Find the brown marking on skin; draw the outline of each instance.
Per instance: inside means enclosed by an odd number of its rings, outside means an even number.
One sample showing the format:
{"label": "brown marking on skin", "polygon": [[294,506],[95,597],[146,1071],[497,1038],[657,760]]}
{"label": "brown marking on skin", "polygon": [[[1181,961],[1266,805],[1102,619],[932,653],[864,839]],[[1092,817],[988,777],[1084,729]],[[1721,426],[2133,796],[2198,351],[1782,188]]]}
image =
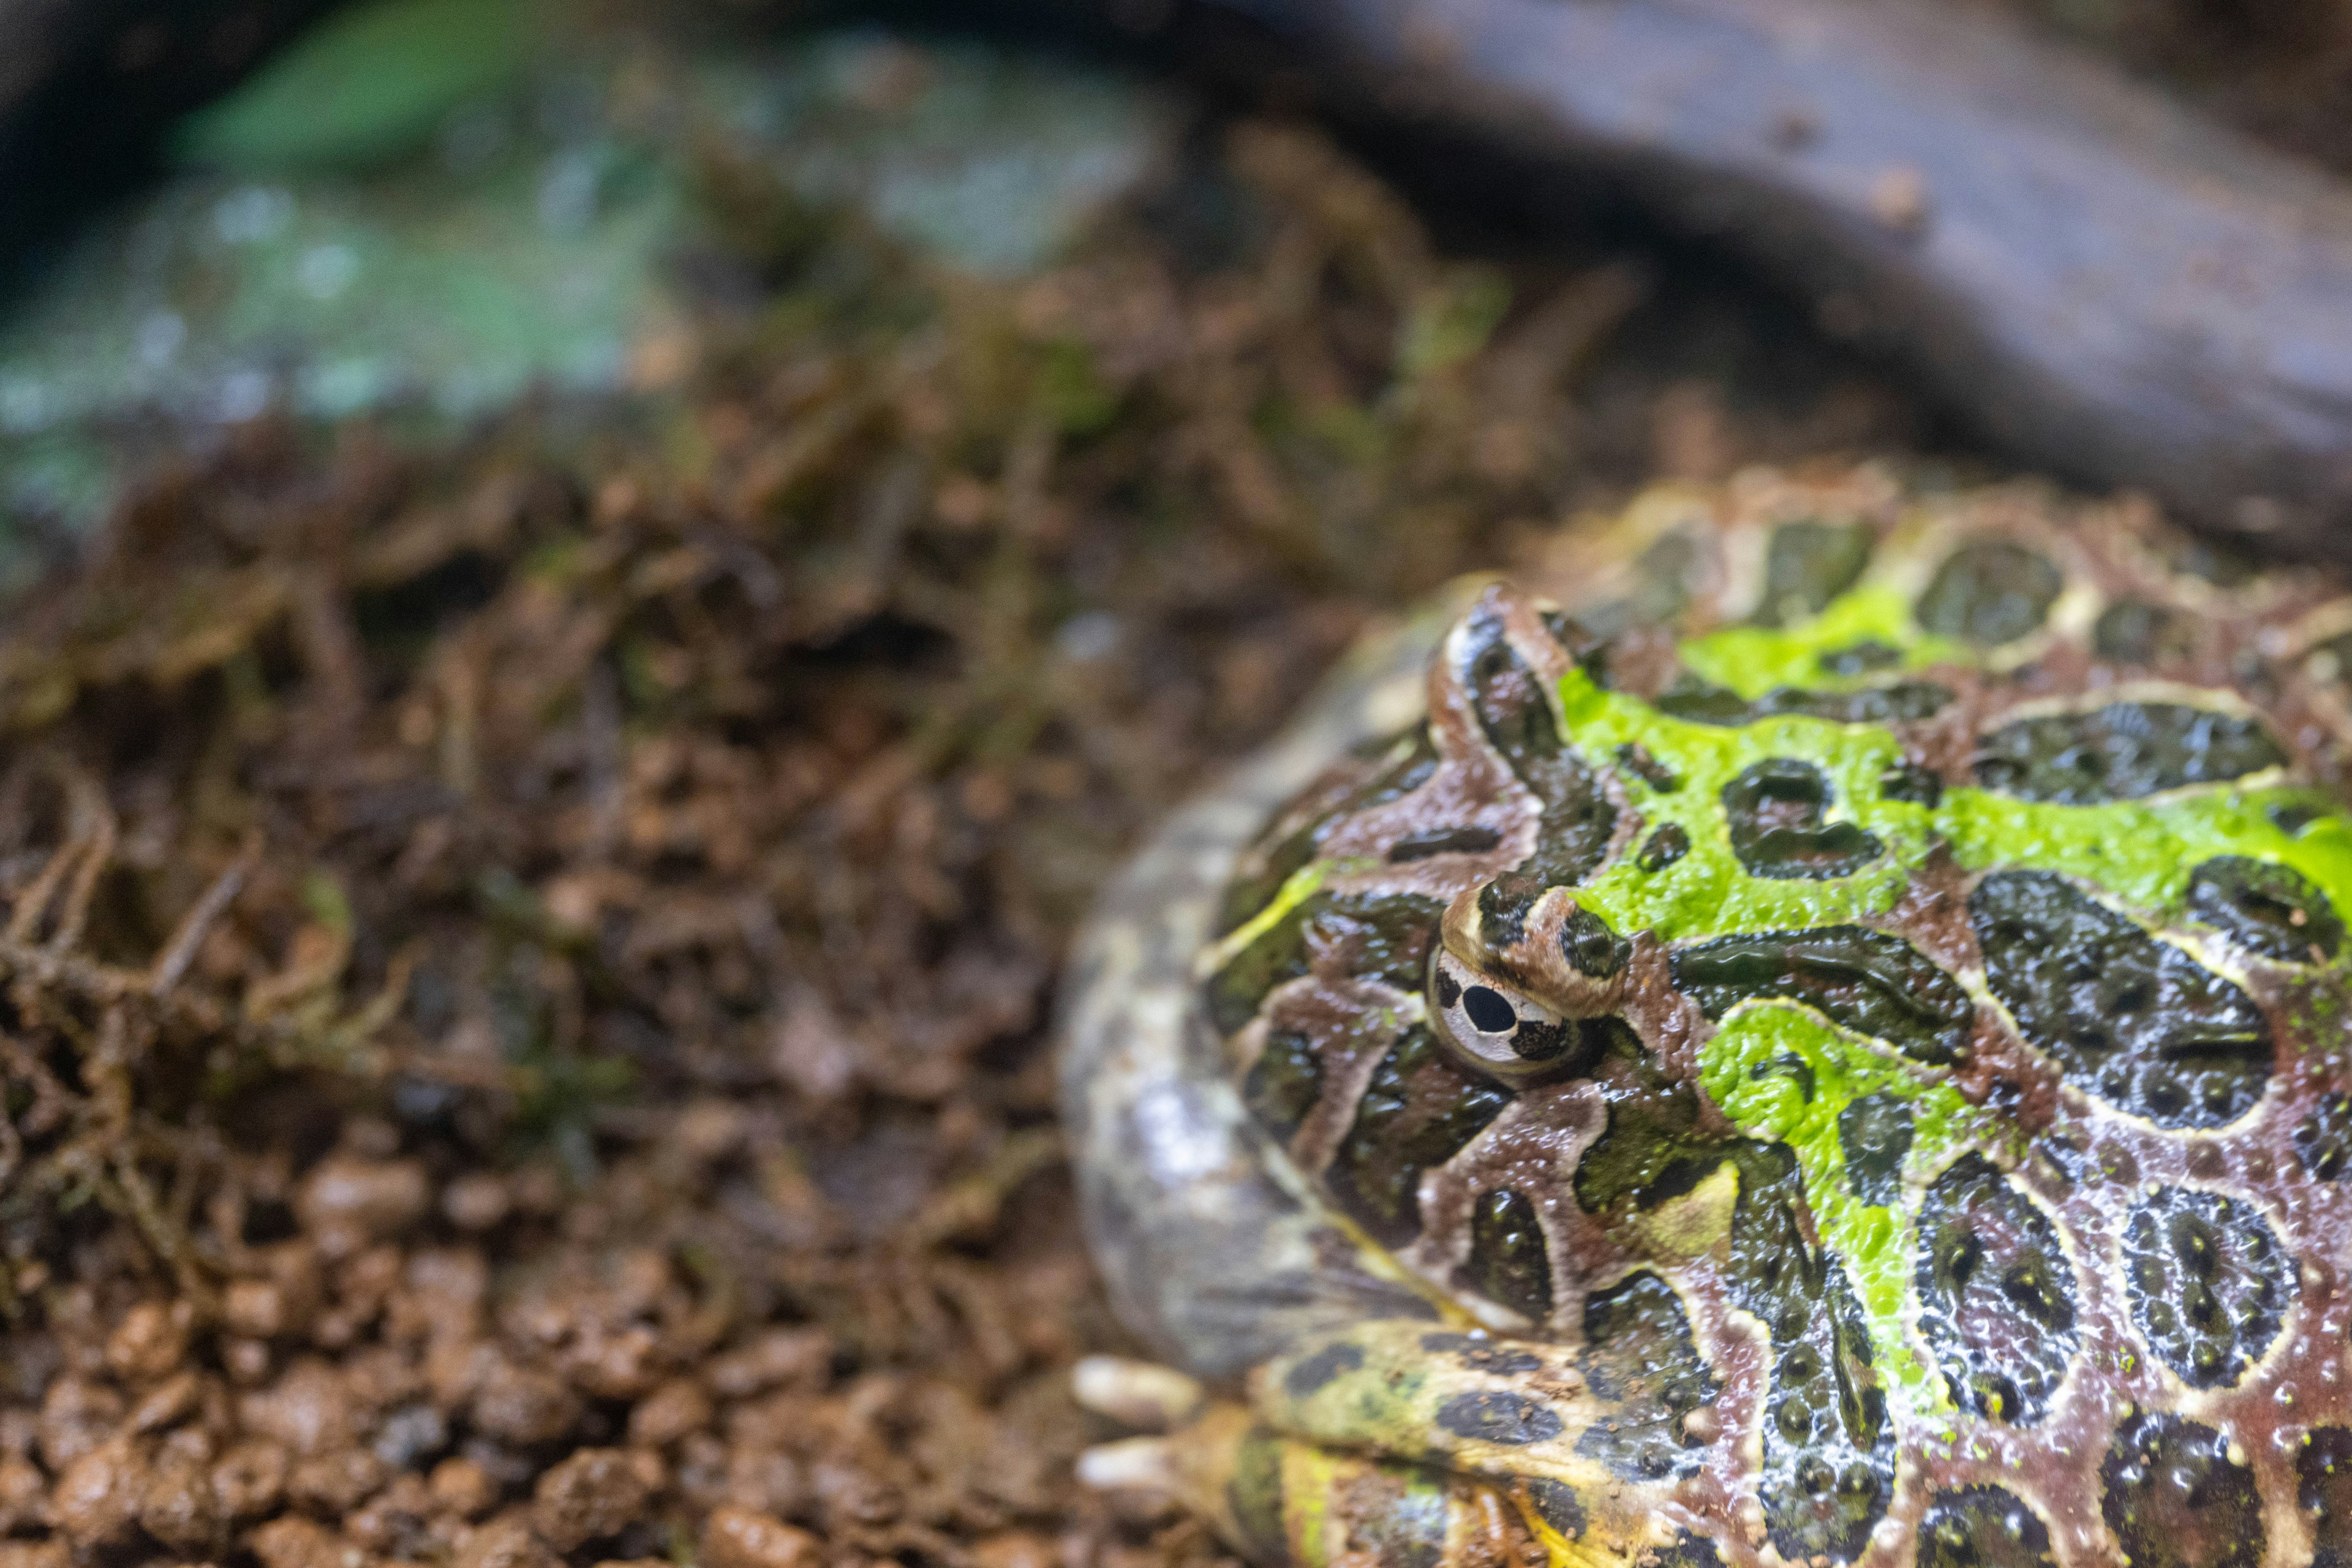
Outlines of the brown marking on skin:
{"label": "brown marking on skin", "polygon": [[1269,1007],[1267,1016],[1274,1026],[1298,1031],[1309,1037],[1323,1066],[1323,1091],[1290,1143],[1290,1156],[1302,1172],[1315,1176],[1325,1169],[1340,1139],[1345,1136],[1368,1078],[1398,1033],[1385,1016],[1397,1003],[1394,995],[1378,983],[1312,977],[1286,987]]}
{"label": "brown marking on skin", "polygon": [[1407,1261],[1432,1278],[1449,1278],[1469,1257],[1470,1214],[1480,1194],[1506,1186],[1523,1194],[1540,1213],[1551,1257],[1554,1308],[1549,1332],[1559,1337],[1570,1319],[1562,1315],[1563,1304],[1580,1310],[1579,1281],[1618,1266],[1626,1257],[1623,1241],[1577,1205],[1570,1183],[1575,1163],[1605,1125],[1600,1089],[1588,1080],[1573,1080],[1530,1089],[1461,1154],[1423,1179],[1423,1234]]}
{"label": "brown marking on skin", "polygon": [[1966,906],[1969,879],[1952,858],[1947,846],[1938,844],[1930,850],[1886,917],[1878,923],[1881,929],[1904,938],[1949,973],[1958,973],[1982,970],[1981,952]]}

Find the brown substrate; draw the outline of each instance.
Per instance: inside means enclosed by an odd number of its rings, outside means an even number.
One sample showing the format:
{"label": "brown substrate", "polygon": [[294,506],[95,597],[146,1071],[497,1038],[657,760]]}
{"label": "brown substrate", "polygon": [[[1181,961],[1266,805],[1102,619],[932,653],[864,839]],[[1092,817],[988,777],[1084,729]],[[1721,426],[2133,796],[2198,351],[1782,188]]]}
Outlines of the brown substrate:
{"label": "brown substrate", "polygon": [[714,1568],[896,1563],[965,1568],[1139,1568],[1213,1555],[1196,1526],[1079,1493],[1067,1467],[1093,1429],[1065,1392],[1074,1357],[1120,1345],[1082,1256],[1054,1119],[1045,1013],[1058,954],[1106,868],[1172,801],[1260,738],[1367,617],[1472,564],[1505,560],[1643,474],[1905,438],[1906,405],[1698,292],[1652,292],[1620,263],[1500,270],[1439,259],[1391,197],[1309,137],[1253,127],[1214,145],[1060,273],[1017,289],[935,278],[840,225],[823,244],[747,171],[717,169],[745,247],[781,291],[669,348],[693,366],[670,413],[526,412],[456,454],[405,455],[376,432],[250,429],[212,459],[144,479],[96,559],[17,610],[0,646],[0,1568],[178,1561],[329,1568],[410,1561],[506,1568],[697,1554]]}

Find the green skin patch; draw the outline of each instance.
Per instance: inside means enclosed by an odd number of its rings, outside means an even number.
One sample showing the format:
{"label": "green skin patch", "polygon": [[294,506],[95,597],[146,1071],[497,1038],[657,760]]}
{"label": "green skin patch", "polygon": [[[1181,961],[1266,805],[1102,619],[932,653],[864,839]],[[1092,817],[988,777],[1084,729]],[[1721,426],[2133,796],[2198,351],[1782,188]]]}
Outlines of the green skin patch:
{"label": "green skin patch", "polygon": [[[1707,1093],[1741,1129],[1763,1141],[1786,1142],[1799,1160],[1808,1201],[1824,1244],[1841,1256],[1873,1335],[1874,1363],[1893,1401],[1906,1402],[1914,1419],[1954,1414],[1942,1377],[1903,1330],[1903,1314],[1917,1254],[1916,1224],[1906,1205],[1881,1206],[1864,1201],[1848,1177],[1839,1119],[1854,1101],[1874,1094],[1892,1094],[1911,1104],[1913,1142],[1904,1171],[1924,1178],[1941,1169],[1959,1151],[1997,1147],[2008,1139],[1997,1117],[1968,1103],[1933,1069],[1910,1062],[1876,1043],[1850,1036],[1807,1008],[1779,1000],[1761,1000],[1736,1007],[1703,1050],[1701,1081]],[[1810,1098],[1805,1078],[1781,1068],[1791,1055],[1810,1069]]]}
{"label": "green skin patch", "polygon": [[[1685,668],[1704,680],[1753,700],[1780,687],[1845,690],[1874,684],[1892,673],[1918,673],[1939,664],[1963,666],[1976,662],[1968,645],[1923,632],[1915,623],[1910,597],[1890,583],[1867,582],[1831,602],[1819,614],[1784,627],[1731,626],[1681,642],[1677,650]],[[1866,643],[1893,649],[1896,655],[1885,668],[1853,676],[1836,676],[1825,669],[1826,658]]]}
{"label": "green skin patch", "polygon": [[[1941,841],[1965,871],[2003,867],[2050,870],[2080,879],[2145,916],[2163,921],[2179,915],[2190,867],[2219,854],[2241,854],[2292,866],[2340,902],[2352,895],[2352,827],[2332,811],[2288,834],[2273,817],[2274,808],[2316,805],[2311,791],[2280,784],[2200,785],[2143,799],[2089,805],[2026,802],[1968,785],[1946,789],[1937,806],[1883,797],[1883,777],[1905,760],[1897,738],[1884,727],[1783,715],[1729,728],[1675,719],[1639,699],[1603,689],[1580,670],[1559,683],[1565,726],[1587,755],[1605,759],[1621,745],[1638,744],[1677,776],[1677,787],[1663,793],[1628,769],[1615,773],[1648,834],[1671,822],[1687,834],[1690,852],[1655,873],[1623,857],[1577,891],[1577,901],[1622,932],[1648,931],[1667,943],[1752,931],[1801,929],[1883,918],[1891,911],[1931,848]],[[1823,880],[1752,876],[1734,853],[1721,792],[1747,768],[1769,759],[1794,759],[1818,766],[1832,786],[1823,823],[1851,822],[1881,841],[1885,852],[1849,875]]]}

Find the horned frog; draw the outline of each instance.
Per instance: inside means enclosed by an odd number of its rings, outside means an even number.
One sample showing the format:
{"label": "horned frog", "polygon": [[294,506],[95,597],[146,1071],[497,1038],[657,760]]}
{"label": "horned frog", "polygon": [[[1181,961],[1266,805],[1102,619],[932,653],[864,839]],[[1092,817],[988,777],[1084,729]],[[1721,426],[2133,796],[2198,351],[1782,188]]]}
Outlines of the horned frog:
{"label": "horned frog", "polygon": [[2249,574],[2125,502],[2071,502],[2034,485],[1930,491],[1866,468],[1653,490],[1535,574],[1562,603],[1499,582],[1476,588],[1437,638],[1409,629],[1366,652],[1276,745],[1172,823],[1105,899],[1076,960],[1065,1016],[1065,1095],[1097,1257],[1130,1325],[1187,1374],[1136,1363],[1088,1363],[1080,1397],[1159,1433],[1094,1450],[1086,1478],[1173,1490],[1257,1564],[1716,1568],[2352,1568],[2352,1061],[2344,915],[2352,896],[2352,595],[2319,573]]}

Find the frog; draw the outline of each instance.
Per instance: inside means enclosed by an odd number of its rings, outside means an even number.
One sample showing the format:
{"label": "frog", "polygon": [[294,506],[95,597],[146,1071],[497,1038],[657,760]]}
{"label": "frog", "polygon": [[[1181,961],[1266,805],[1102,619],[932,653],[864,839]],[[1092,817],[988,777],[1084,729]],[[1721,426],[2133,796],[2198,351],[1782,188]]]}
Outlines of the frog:
{"label": "frog", "polygon": [[2258,567],[2126,498],[2083,498],[2032,479],[1973,483],[1864,462],[1659,486],[1367,644],[1284,734],[1174,818],[1106,893],[1074,956],[1061,1018],[1063,1095],[1089,1236],[1114,1303],[1151,1355],[1083,1363],[1078,1397],[1134,1430],[1087,1453],[1083,1479],[1171,1495],[1262,1568],[2352,1568],[2352,592],[2319,566]]}

